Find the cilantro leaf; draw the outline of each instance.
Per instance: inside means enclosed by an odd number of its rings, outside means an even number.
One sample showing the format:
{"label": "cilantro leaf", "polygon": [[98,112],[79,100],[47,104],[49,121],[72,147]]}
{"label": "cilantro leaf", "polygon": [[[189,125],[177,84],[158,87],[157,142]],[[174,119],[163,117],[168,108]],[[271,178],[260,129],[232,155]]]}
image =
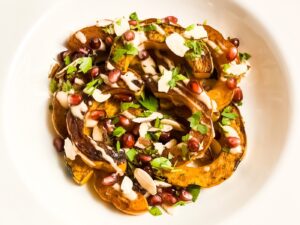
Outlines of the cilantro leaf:
{"label": "cilantro leaf", "polygon": [[137,153],[136,149],[132,148],[130,149],[126,152],[126,155],[129,161],[132,162],[135,158],[137,154]]}
{"label": "cilantro leaf", "polygon": [[222,125],[230,125],[230,120],[233,120],[237,118],[238,116],[238,114],[232,112],[233,109],[232,106],[228,106],[225,108],[224,109],[221,114],[222,115],[222,119],[221,121]]}
{"label": "cilantro leaf", "polygon": [[122,47],[116,48],[116,49],[113,54],[113,61],[117,62],[118,61],[125,55],[133,55],[133,56],[138,54],[138,49],[131,43],[126,43],[122,49]]}
{"label": "cilantro leaf", "polygon": [[183,142],[187,142],[189,140],[190,136],[189,132],[188,134],[187,134],[183,136],[182,135],[182,140]]}
{"label": "cilantro leaf", "polygon": [[179,80],[180,81],[187,79],[188,78],[183,75],[179,73],[180,68],[178,67],[177,67],[173,69],[172,72],[172,78],[168,83],[170,87],[170,88],[174,88]]}
{"label": "cilantro leaf", "polygon": [[62,84],[62,91],[67,92],[71,90],[72,89],[72,85],[68,79],[67,81]]}
{"label": "cilantro leaf", "polygon": [[173,169],[171,162],[167,158],[163,157],[159,157],[157,158],[156,158],[152,160],[151,159],[150,165],[151,163],[152,168],[156,169],[171,170]]}
{"label": "cilantro leaf", "polygon": [[138,16],[136,12],[134,12],[130,14],[129,18],[132,20],[134,20],[139,21],[139,20]]}
{"label": "cilantro leaf", "polygon": [[158,216],[162,215],[162,213],[160,209],[158,207],[154,206],[149,209],[149,213],[153,215],[154,216]]}
{"label": "cilantro leaf", "polygon": [[121,105],[121,111],[125,111],[130,108],[135,108],[136,109],[140,107],[140,105],[138,104],[136,104],[132,102],[122,102]]}
{"label": "cilantro leaf", "polygon": [[187,191],[192,194],[193,197],[192,200],[194,202],[196,201],[199,195],[201,187],[197,185],[190,185],[187,187]]}
{"label": "cilantro leaf", "polygon": [[195,24],[192,24],[188,26],[188,28],[187,26],[185,30],[188,31],[190,31],[194,29],[195,28]]}
{"label": "cilantro leaf", "polygon": [[245,52],[246,53],[241,53],[240,51],[239,56],[240,60],[243,62],[248,60],[252,57],[251,56],[250,54]]}
{"label": "cilantro leaf", "polygon": [[151,95],[147,97],[145,95],[144,99],[139,100],[139,103],[144,107],[152,112],[153,112],[157,111],[158,107],[158,100],[153,96]]}
{"label": "cilantro leaf", "polygon": [[192,51],[187,53],[188,54],[187,56],[193,59],[196,58],[198,58],[202,56],[203,49],[205,44],[201,41],[193,40],[188,40],[185,42],[185,46],[186,46]]}
{"label": "cilantro leaf", "polygon": [[83,57],[80,59],[82,59],[80,63],[79,69],[85,74],[86,73],[92,68],[92,58],[90,57]]}
{"label": "cilantro leaf", "polygon": [[206,134],[208,130],[207,126],[200,123],[201,121],[202,114],[200,111],[195,113],[190,117],[189,116],[188,120],[190,123],[190,127],[194,130],[198,131],[202,134]]}
{"label": "cilantro leaf", "polygon": [[223,117],[221,121],[222,125],[230,125],[230,119],[225,117]]}
{"label": "cilantro leaf", "polygon": [[147,25],[143,27],[143,31],[147,32],[150,31],[157,30],[156,26],[152,24],[148,25]]}
{"label": "cilantro leaf", "polygon": [[227,71],[230,67],[230,64],[223,64],[222,67],[223,72],[227,73]]}
{"label": "cilantro leaf", "polygon": [[68,54],[65,58],[64,56],[64,62],[66,66],[70,64],[71,62],[70,56]]}
{"label": "cilantro leaf", "polygon": [[118,153],[120,150],[120,142],[119,139],[116,143],[116,149]]}
{"label": "cilantro leaf", "polygon": [[58,84],[56,80],[55,79],[51,79],[50,81],[49,88],[51,93],[54,93],[58,88]]}
{"label": "cilantro leaf", "polygon": [[187,203],[183,201],[179,201],[173,205],[175,206],[173,207],[180,206],[185,206]]}
{"label": "cilantro leaf", "polygon": [[77,71],[77,70],[76,66],[72,65],[68,65],[67,72],[67,74],[71,74]]}
{"label": "cilantro leaf", "polygon": [[120,127],[120,126],[116,128],[113,132],[113,136],[117,137],[121,137],[125,132],[126,134],[126,130],[122,127]]}
{"label": "cilantro leaf", "polygon": [[102,30],[106,33],[111,35],[114,34],[114,30],[113,25],[109,25],[107,26],[102,28]]}
{"label": "cilantro leaf", "polygon": [[94,91],[97,87],[103,83],[103,80],[100,78],[93,80],[88,83],[87,84],[85,88],[84,87],[83,92],[89,95],[92,95]]}
{"label": "cilantro leaf", "polygon": [[117,19],[116,22],[117,25],[120,26],[121,26],[121,21],[122,23],[121,19]]}

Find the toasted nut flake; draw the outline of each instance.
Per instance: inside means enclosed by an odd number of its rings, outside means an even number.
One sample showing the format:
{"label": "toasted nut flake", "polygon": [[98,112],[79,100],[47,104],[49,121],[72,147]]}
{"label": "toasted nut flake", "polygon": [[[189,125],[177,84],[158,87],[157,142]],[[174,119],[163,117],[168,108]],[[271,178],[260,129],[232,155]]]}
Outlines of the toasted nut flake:
{"label": "toasted nut flake", "polygon": [[134,171],[134,176],[140,185],[147,191],[152,195],[155,195],[157,192],[156,184],[155,183],[151,176],[146,172],[143,170],[139,168],[136,168]]}

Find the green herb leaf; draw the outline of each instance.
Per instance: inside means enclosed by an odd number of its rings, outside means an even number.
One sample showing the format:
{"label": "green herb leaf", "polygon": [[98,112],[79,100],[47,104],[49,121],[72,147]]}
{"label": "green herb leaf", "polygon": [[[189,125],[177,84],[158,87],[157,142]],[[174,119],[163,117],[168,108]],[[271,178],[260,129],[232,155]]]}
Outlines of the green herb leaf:
{"label": "green herb leaf", "polygon": [[143,27],[143,31],[147,32],[150,31],[157,30],[156,26],[152,24],[148,25],[147,25]]}
{"label": "green herb leaf", "polygon": [[102,30],[106,33],[111,35],[115,33],[114,30],[114,29],[113,25],[109,25],[107,26],[102,28]]}
{"label": "green herb leaf", "polygon": [[206,134],[208,131],[208,130],[207,126],[202,124],[198,124],[196,130],[198,131],[202,134]]}
{"label": "green herb leaf", "polygon": [[95,89],[97,89],[99,85],[101,85],[103,82],[104,81],[100,78],[93,80],[88,83],[87,84],[85,88],[84,87],[83,92],[89,95],[92,95]]}
{"label": "green herb leaf", "polygon": [[160,209],[158,207],[154,206],[149,209],[150,214],[152,214],[154,216],[158,216],[162,215],[162,213]]}
{"label": "green herb leaf", "polygon": [[64,58],[64,62],[66,66],[70,64],[71,63],[71,59],[69,55],[68,55]]}
{"label": "green herb leaf", "polygon": [[160,119],[158,118],[156,118],[154,126],[156,128],[160,128],[161,123],[160,125]]}
{"label": "green herb leaf", "polygon": [[200,193],[200,191],[201,187],[197,185],[190,185],[187,187],[187,191],[193,196],[192,200],[194,203],[197,199]]}
{"label": "green herb leaf", "polygon": [[230,64],[223,64],[222,67],[223,72],[227,73],[227,71],[230,67]]}
{"label": "green herb leaf", "polygon": [[171,170],[173,169],[171,162],[167,158],[163,157],[157,157],[159,158],[154,158],[156,159],[151,160],[150,165],[151,163],[152,168],[156,169]]}
{"label": "green herb leaf", "polygon": [[62,84],[62,91],[67,92],[71,90],[72,88],[72,86],[69,80],[68,80]]}
{"label": "green herb leaf", "polygon": [[136,12],[134,12],[130,14],[129,18],[132,20],[134,20],[139,21],[139,20],[138,16]]}
{"label": "green herb leaf", "polygon": [[122,127],[120,127],[120,126],[116,128],[113,132],[113,136],[117,137],[121,137],[125,132],[126,134],[126,130]]}
{"label": "green herb leaf", "polygon": [[79,69],[85,74],[86,73],[92,68],[92,58],[90,57],[84,57],[80,58],[83,60],[80,63]]}
{"label": "green herb leaf", "polygon": [[251,55],[250,54],[245,52],[246,53],[241,53],[240,51],[239,56],[240,60],[243,62],[244,62],[250,59],[251,57]]}
{"label": "green herb leaf", "polygon": [[139,100],[139,103],[144,107],[152,112],[153,112],[157,111],[158,107],[158,101],[154,96],[150,95],[151,96],[146,97],[146,95],[144,99]]}
{"label": "green herb leaf", "polygon": [[72,65],[69,65],[67,69],[67,74],[71,74],[77,71],[77,70],[76,66]]}
{"label": "green herb leaf", "polygon": [[156,23],[158,24],[162,24],[163,23],[162,19],[157,19]]}
{"label": "green herb leaf", "polygon": [[183,136],[182,135],[182,140],[183,142],[187,142],[189,140],[190,136],[189,132],[188,134],[187,134]]}
{"label": "green herb leaf", "polygon": [[179,201],[173,205],[175,206],[173,207],[181,206],[185,206],[186,204],[187,203],[183,201]]}
{"label": "green herb leaf", "polygon": [[136,104],[132,102],[122,102],[121,105],[121,111],[125,111],[130,108],[135,108],[136,109],[140,107],[140,105],[138,104]]}
{"label": "green herb leaf", "polygon": [[116,22],[117,25],[121,26],[121,18],[119,19],[117,19]]}
{"label": "green herb leaf", "polygon": [[234,113],[221,112],[223,113],[221,115],[225,117],[230,119],[234,119],[238,117],[238,114]]}
{"label": "green herb leaf", "polygon": [[195,113],[189,118],[188,119],[189,123],[190,121],[190,127],[194,130],[198,131],[202,134],[206,134],[208,130],[207,126],[200,123],[201,121],[202,114],[200,111]]}
{"label": "green herb leaf", "polygon": [[170,88],[174,88],[179,80],[180,81],[187,79],[188,78],[183,75],[178,72],[180,72],[180,68],[178,67],[177,67],[173,69],[172,72],[172,78],[168,83],[170,87]]}
{"label": "green herb leaf", "polygon": [[125,55],[133,55],[133,56],[138,54],[138,50],[132,43],[128,43],[126,44],[125,44],[123,48],[118,48],[114,51],[113,56],[113,61],[117,62],[118,61]]}
{"label": "green herb leaf", "polygon": [[58,84],[56,80],[55,79],[51,79],[50,81],[49,88],[51,93],[54,93],[58,88]]}
{"label": "green herb leaf", "polygon": [[188,54],[187,56],[193,59],[196,58],[198,58],[202,56],[203,49],[205,45],[202,41],[196,40],[188,40],[185,42],[185,46],[186,46],[193,51],[189,53]]}
{"label": "green herb leaf", "polygon": [[116,149],[118,153],[120,150],[120,142],[119,139],[116,143]]}
{"label": "green herb leaf", "polygon": [[195,24],[193,24],[189,25],[187,28],[186,26],[186,31],[190,31],[194,29],[195,28]]}
{"label": "green herb leaf", "polygon": [[129,161],[131,162],[136,158],[134,157],[138,154],[137,153],[136,149],[133,148],[129,149],[126,153],[126,155]]}
{"label": "green herb leaf", "polygon": [[225,117],[223,117],[221,121],[222,125],[230,125],[230,119]]}
{"label": "green herb leaf", "polygon": [[118,123],[119,122],[119,118],[117,117],[116,117],[112,120],[112,124],[114,124],[114,125]]}
{"label": "green herb leaf", "polygon": [[203,25],[207,25],[207,21],[208,22],[206,18],[203,22]]}

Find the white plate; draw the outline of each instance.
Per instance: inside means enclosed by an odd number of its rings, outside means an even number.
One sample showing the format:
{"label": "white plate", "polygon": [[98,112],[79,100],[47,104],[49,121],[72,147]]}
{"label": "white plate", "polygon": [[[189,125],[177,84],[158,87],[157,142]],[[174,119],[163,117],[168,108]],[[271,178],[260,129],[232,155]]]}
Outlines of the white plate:
{"label": "white plate", "polygon": [[[100,224],[114,225],[118,223],[139,224],[180,224],[198,222],[204,224],[215,224],[235,216],[264,186],[276,166],[284,148],[289,133],[290,119],[293,111],[291,103],[292,99],[290,91],[290,79],[284,60],[278,47],[266,30],[256,18],[246,10],[235,3],[222,1],[187,0],[183,1],[164,1],[152,0],[150,5],[143,1],[136,1],[134,5],[130,0],[102,2],[95,0],[91,0],[87,2],[63,2],[55,5],[33,26],[20,46],[14,60],[11,65],[11,71],[4,84],[3,93],[9,93],[2,103],[4,109],[1,123],[4,134],[4,150],[13,169],[22,181],[23,187],[25,206],[32,204],[38,204],[47,217],[46,224],[52,224],[54,220],[58,224]],[[236,172],[228,181],[214,188],[203,190],[197,203],[178,208],[173,216],[153,217],[147,214],[139,217],[128,216],[120,213],[115,209],[99,200],[89,186],[79,187],[73,184],[70,178],[66,175],[64,166],[52,146],[51,127],[48,116],[48,81],[47,76],[50,65],[58,52],[63,49],[63,44],[67,37],[75,30],[88,25],[93,25],[98,18],[113,18],[123,15],[128,15],[133,11],[137,11],[141,18],[154,17],[163,17],[169,15],[176,15],[183,24],[200,21],[207,19],[209,24],[222,31],[225,36],[239,37],[241,41],[241,49],[251,53],[252,57],[251,62],[253,68],[250,74],[242,83],[245,99],[242,110],[246,124],[246,130],[248,134],[248,153]],[[32,217],[37,216],[37,220],[42,221],[42,217],[32,212]]]}

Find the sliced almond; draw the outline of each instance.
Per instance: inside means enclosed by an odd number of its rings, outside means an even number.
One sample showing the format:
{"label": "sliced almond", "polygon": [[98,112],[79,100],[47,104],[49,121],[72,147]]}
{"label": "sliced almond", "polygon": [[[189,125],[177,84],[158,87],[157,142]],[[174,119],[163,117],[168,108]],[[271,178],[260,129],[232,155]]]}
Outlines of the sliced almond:
{"label": "sliced almond", "polygon": [[102,129],[97,126],[96,125],[93,129],[92,136],[93,140],[101,142],[103,141],[103,134]]}
{"label": "sliced almond", "polygon": [[121,182],[121,187],[120,187],[122,191],[124,196],[130,200],[132,201],[136,199],[137,197],[137,196],[136,192],[132,190],[133,186],[133,182],[132,181],[129,177],[125,176],[123,179],[122,184]]}
{"label": "sliced almond", "polygon": [[155,183],[157,187],[168,188],[166,187],[171,187],[172,185],[166,182],[157,180],[154,180],[154,184]]}
{"label": "sliced almond", "polygon": [[134,171],[134,176],[140,185],[147,191],[152,195],[155,195],[157,192],[156,184],[155,183],[151,176],[146,172],[143,170],[139,168],[136,168]]}
{"label": "sliced almond", "polygon": [[176,121],[171,119],[163,119],[159,122],[161,122],[161,124],[169,125],[173,127],[173,129],[180,131],[184,131],[183,125],[182,125]]}
{"label": "sliced almond", "polygon": [[56,98],[60,104],[63,108],[68,109],[69,107],[68,98],[68,94],[66,92],[60,91],[56,93]]}
{"label": "sliced almond", "polygon": [[173,147],[177,144],[177,140],[175,139],[171,139],[170,141],[165,144],[165,146],[168,150],[169,149]]}
{"label": "sliced almond", "polygon": [[94,90],[94,91],[92,95],[95,100],[100,103],[104,102],[110,98],[111,96],[111,94],[102,94],[102,92],[98,89]]}

